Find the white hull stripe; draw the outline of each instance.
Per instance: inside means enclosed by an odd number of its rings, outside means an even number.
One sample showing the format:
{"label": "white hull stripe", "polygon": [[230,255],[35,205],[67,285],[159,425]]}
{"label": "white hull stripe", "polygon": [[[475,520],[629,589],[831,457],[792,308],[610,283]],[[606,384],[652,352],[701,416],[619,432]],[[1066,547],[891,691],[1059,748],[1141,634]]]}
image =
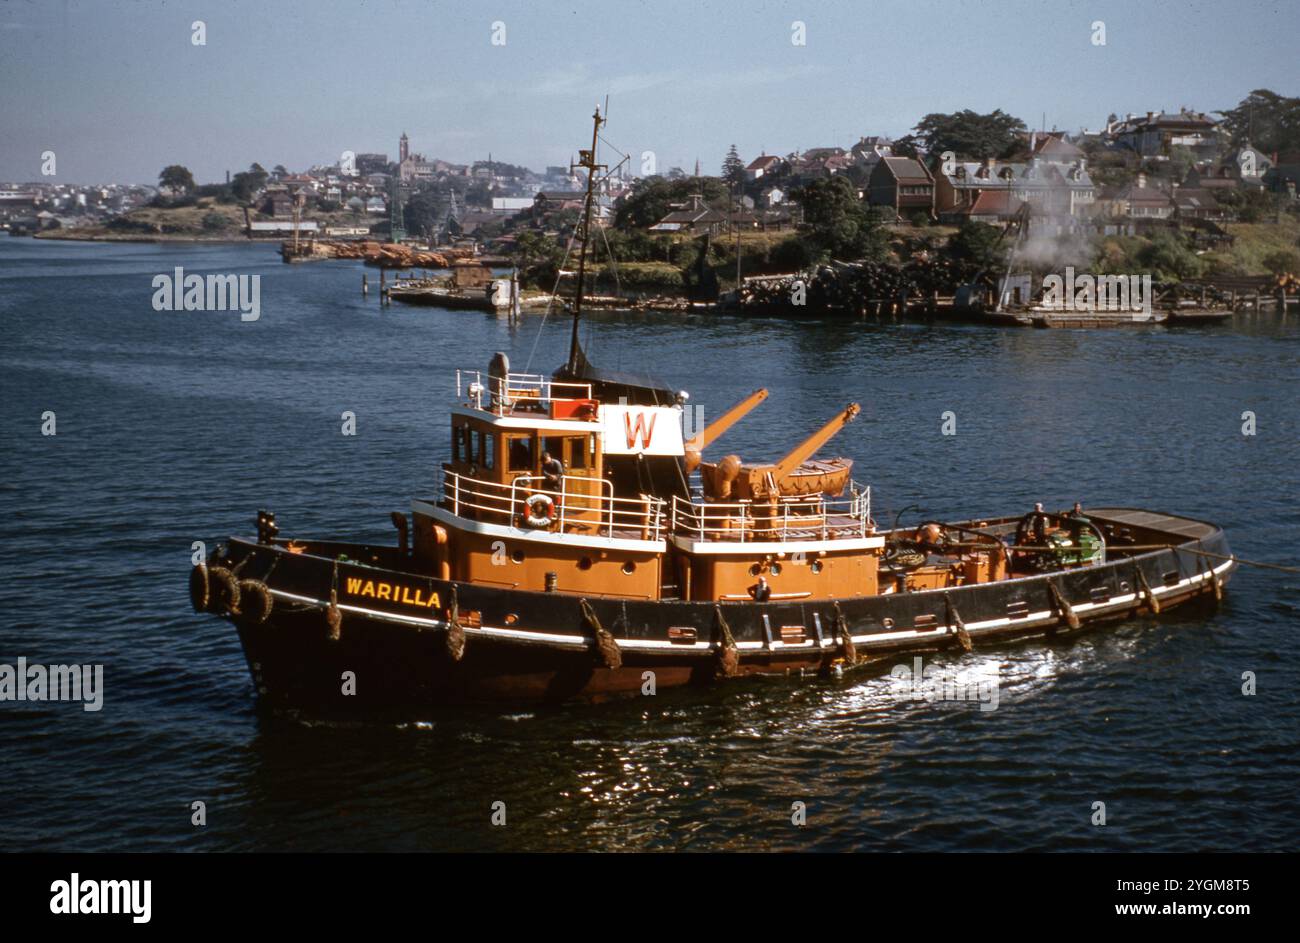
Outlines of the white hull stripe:
{"label": "white hull stripe", "polygon": [[[521,629],[488,626],[474,627],[462,626],[466,635],[561,646],[578,650],[591,648],[592,640],[582,635],[547,633]],[[1028,627],[1058,623],[1061,618],[1054,610],[1038,610],[1016,618],[1003,618],[965,623],[969,635],[986,634],[1014,625]],[[905,630],[872,633],[851,636],[855,646],[889,641],[940,639],[953,634],[954,626],[942,625],[930,630]],[[620,650],[648,652],[687,651],[708,652],[717,648],[713,642],[676,643],[667,640],[625,639],[616,639]],[[433,629],[445,629],[446,621],[380,611],[339,603],[338,608],[373,620]],[[1080,615],[1122,610],[1140,601],[1141,594],[1132,593],[1111,598],[1104,602],[1075,604],[1070,607]],[[736,643],[739,651],[817,650],[818,644],[815,638],[799,643],[787,643],[774,638],[770,646],[760,641]],[[1151,589],[1156,597],[1177,592],[1210,579],[1209,573],[1202,572],[1171,585]],[[327,608],[328,601],[272,589],[273,596],[323,609]],[[824,630],[821,649],[839,648],[840,641]],[[1231,569],[1236,563],[1231,559],[1214,568],[1213,573],[1217,576]]]}

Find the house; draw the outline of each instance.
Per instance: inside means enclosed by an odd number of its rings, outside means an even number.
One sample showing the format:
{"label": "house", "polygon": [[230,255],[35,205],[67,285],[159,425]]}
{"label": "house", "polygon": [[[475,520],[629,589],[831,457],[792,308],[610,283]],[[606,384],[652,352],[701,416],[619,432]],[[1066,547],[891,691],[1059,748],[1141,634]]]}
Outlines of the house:
{"label": "house", "polygon": [[1085,161],[1085,152],[1079,147],[1065,139],[1063,134],[1048,133],[1040,136],[1031,133],[1029,151],[1031,156],[1051,163],[1068,164]]}
{"label": "house", "polygon": [[806,150],[801,156],[803,160],[820,162],[833,157],[842,158],[848,156],[848,152],[844,148],[838,147],[819,147]]}
{"label": "house", "polygon": [[759,180],[766,175],[773,175],[780,172],[784,164],[783,159],[775,155],[762,154],[751,162],[744,170],[746,180],[753,181]]}
{"label": "house", "polygon": [[1213,190],[1177,187],[1170,193],[1174,206],[1174,215],[1181,219],[1196,219],[1220,221],[1229,219],[1231,214],[1220,205]]}
{"label": "house", "polygon": [[1190,111],[1184,108],[1177,113],[1147,112],[1145,117],[1131,114],[1108,124],[1103,136],[1114,146],[1132,151],[1144,157],[1167,157],[1173,147],[1186,147],[1198,156],[1211,157],[1219,146],[1219,124],[1204,113]]}
{"label": "house", "polygon": [[668,233],[686,233],[692,235],[700,235],[706,233],[717,235],[726,229],[728,221],[727,215],[704,204],[703,199],[698,194],[692,196],[688,203],[675,205],[671,212],[649,228],[649,232]]}
{"label": "house", "polygon": [[983,189],[975,192],[970,200],[957,207],[950,209],[941,216],[939,220],[959,224],[969,221],[991,224],[1001,224],[1014,220],[1025,204],[1008,189]]}
{"label": "house", "polygon": [[365,201],[365,212],[373,214],[383,214],[387,212],[387,207],[386,202],[382,197],[374,196]]}
{"label": "house", "polygon": [[849,156],[852,162],[871,170],[881,158],[893,156],[892,142],[889,138],[878,136],[861,137],[859,142],[850,148]]}
{"label": "house", "polygon": [[1228,152],[1217,162],[1203,162],[1192,167],[1185,176],[1181,185],[1192,188],[1204,188],[1222,190],[1244,187],[1263,188],[1274,163],[1270,157],[1247,144]]}
{"label": "house", "polygon": [[890,207],[899,215],[923,212],[928,216],[932,215],[934,207],[935,185],[934,178],[918,159],[904,157],[884,157],[877,162],[868,179],[868,199],[873,205]]}
{"label": "house", "polygon": [[785,202],[787,196],[786,191],[777,186],[768,186],[760,190],[758,202],[760,206],[767,208],[775,207]]}
{"label": "house", "polygon": [[438,166],[441,162],[425,160],[421,154],[407,155],[399,164],[399,178],[404,184],[413,181],[434,179],[440,171]]}
{"label": "house", "polygon": [[571,209],[582,211],[585,199],[585,193],[581,191],[543,190],[538,192],[533,201],[533,206],[536,211],[540,215]]}
{"label": "house", "polygon": [[294,198],[285,188],[268,188],[264,200],[259,208],[259,212],[278,218],[287,218],[293,216]]}
{"label": "house", "polygon": [[482,226],[500,221],[501,215],[486,211],[470,211],[462,214],[461,218],[457,220],[449,220],[448,228],[454,235],[468,236],[475,235]]}
{"label": "house", "polygon": [[1241,186],[1264,188],[1264,178],[1273,165],[1272,158],[1247,143],[1225,155],[1220,164],[1235,175]]}
{"label": "house", "polygon": [[[1095,188],[1082,157],[1063,163],[1035,156],[1024,162],[999,162],[991,158],[978,162],[959,162],[947,173],[942,172],[942,165],[935,175],[935,211],[940,220],[959,223],[972,218],[987,221],[1012,218],[1026,202],[1032,206],[1037,217],[1081,217],[1087,214],[1095,199]],[[1064,157],[1071,156],[1072,151],[1065,149],[1050,149]],[[1006,193],[1005,198],[993,198],[992,193]]]}
{"label": "house", "polygon": [[1297,200],[1297,191],[1300,187],[1300,154],[1284,154],[1279,156],[1279,160],[1266,174],[1264,180],[1265,184],[1270,191],[1287,197],[1291,200]]}
{"label": "house", "polygon": [[1180,185],[1190,189],[1210,189],[1218,191],[1235,189],[1238,185],[1238,178],[1233,168],[1225,164],[1215,165],[1207,163],[1190,168]]}
{"label": "house", "polygon": [[1174,212],[1174,202],[1169,193],[1157,187],[1149,186],[1146,174],[1140,173],[1134,183],[1122,186],[1104,188],[1097,201],[1097,215],[1134,220],[1161,220],[1170,218]]}
{"label": "house", "polygon": [[803,183],[817,179],[835,175],[848,169],[854,163],[851,157],[845,149],[837,147],[820,147],[807,150],[801,155],[795,156],[789,161],[791,172],[796,181]]}
{"label": "house", "polygon": [[356,172],[363,176],[373,173],[381,173],[386,171],[389,164],[387,154],[375,153],[356,154],[355,164]]}
{"label": "house", "polygon": [[535,198],[525,197],[492,197],[491,209],[493,213],[500,216],[510,216],[526,210],[535,205]]}

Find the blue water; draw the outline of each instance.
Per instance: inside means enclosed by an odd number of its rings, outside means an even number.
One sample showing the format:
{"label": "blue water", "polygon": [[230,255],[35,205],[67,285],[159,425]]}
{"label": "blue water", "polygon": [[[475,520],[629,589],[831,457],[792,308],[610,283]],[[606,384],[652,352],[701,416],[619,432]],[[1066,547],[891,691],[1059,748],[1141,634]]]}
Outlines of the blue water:
{"label": "blue water", "polygon": [[[896,701],[889,677],[749,682],[594,707],[444,710],[400,724],[342,724],[260,711],[231,626],[190,610],[185,584],[193,542],[251,533],[256,508],[274,508],[283,533],[392,541],[388,512],[431,487],[448,447],[446,416],[457,366],[484,369],[493,350],[508,351],[515,369],[551,370],[564,359],[568,324],[528,314],[519,328],[491,315],[377,304],[373,271],[347,261],[283,267],[271,247],[62,244],[0,239],[0,521],[0,662],[103,664],[106,692],[98,714],[67,703],[0,702],[0,847],[51,850],[583,849],[1210,850],[1293,849],[1299,837],[1300,576],[1243,567],[1221,609],[1138,620],[1070,639],[941,656],[939,666],[999,680],[999,707]],[[836,442],[872,490],[877,520],[917,503],[928,518],[1022,512],[1034,502],[1141,505],[1221,522],[1242,557],[1299,563],[1300,319],[1240,318],[1226,327],[1085,332],[737,320],[649,313],[601,316],[590,332],[589,356],[602,366],[651,369],[714,412],[763,385],[773,396],[718,445],[747,459],[775,458],[853,399],[864,413]],[[262,275],[261,316],[153,311],[151,278],[174,270]],[[207,826],[190,825],[194,800],[207,803]],[[357,436],[340,434],[344,410],[357,414]],[[956,413],[957,436],[940,435],[942,413]],[[489,824],[493,802],[506,803],[507,825]],[[793,802],[806,803],[807,826],[790,824]],[[1245,410],[1256,413],[1257,436],[1241,435]],[[1257,674],[1258,694],[1242,696],[1244,671]],[[56,413],[57,435],[40,434],[45,411]],[[1096,801],[1106,803],[1106,827],[1090,824]]]}

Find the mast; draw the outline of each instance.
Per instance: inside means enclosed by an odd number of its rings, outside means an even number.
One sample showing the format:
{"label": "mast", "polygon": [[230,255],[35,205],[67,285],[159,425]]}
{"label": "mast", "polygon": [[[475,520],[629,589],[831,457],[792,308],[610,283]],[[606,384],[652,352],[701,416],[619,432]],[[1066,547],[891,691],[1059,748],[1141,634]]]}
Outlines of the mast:
{"label": "mast", "polygon": [[571,375],[578,371],[582,356],[579,339],[579,326],[583,294],[587,247],[597,171],[604,167],[596,162],[599,128],[603,122],[598,105],[593,116],[593,130],[591,150],[579,150],[579,160],[577,165],[587,169],[588,173],[582,223],[579,230],[580,252],[578,261],[577,282],[573,313],[571,344],[567,368]]}

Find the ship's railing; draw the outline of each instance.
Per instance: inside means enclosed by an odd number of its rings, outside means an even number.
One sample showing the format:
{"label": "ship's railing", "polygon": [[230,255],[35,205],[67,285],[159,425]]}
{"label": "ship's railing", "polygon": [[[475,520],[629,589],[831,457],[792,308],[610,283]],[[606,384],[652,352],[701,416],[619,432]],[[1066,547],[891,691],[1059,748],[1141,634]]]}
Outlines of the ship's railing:
{"label": "ship's railing", "polygon": [[870,490],[850,483],[850,495],[840,498],[829,498],[823,495],[783,496],[774,501],[758,500],[727,502],[689,500],[676,495],[673,499],[670,521],[670,532],[700,542],[754,542],[821,541],[869,536],[875,529],[870,512]]}
{"label": "ship's railing", "polygon": [[[500,415],[508,415],[519,406],[529,406],[548,411],[554,402],[580,402],[593,400],[591,384],[556,381],[541,374],[509,373],[503,378],[488,376],[485,381],[482,371],[456,369],[456,383],[458,400],[479,409],[486,409]],[[587,418],[595,418],[594,412]]]}
{"label": "ship's railing", "polygon": [[[566,475],[561,478],[559,488],[552,487],[543,476],[521,476],[506,484],[473,478],[450,471],[443,471],[443,490],[444,505],[456,515],[492,523],[565,533],[586,533],[646,540],[661,540],[666,525],[665,500],[656,497],[622,498],[612,496],[612,484],[605,479]],[[543,502],[537,502],[546,513],[539,516],[529,502],[538,494],[550,499],[550,508]],[[529,524],[530,516],[537,520],[542,516],[549,518],[549,524]]]}

